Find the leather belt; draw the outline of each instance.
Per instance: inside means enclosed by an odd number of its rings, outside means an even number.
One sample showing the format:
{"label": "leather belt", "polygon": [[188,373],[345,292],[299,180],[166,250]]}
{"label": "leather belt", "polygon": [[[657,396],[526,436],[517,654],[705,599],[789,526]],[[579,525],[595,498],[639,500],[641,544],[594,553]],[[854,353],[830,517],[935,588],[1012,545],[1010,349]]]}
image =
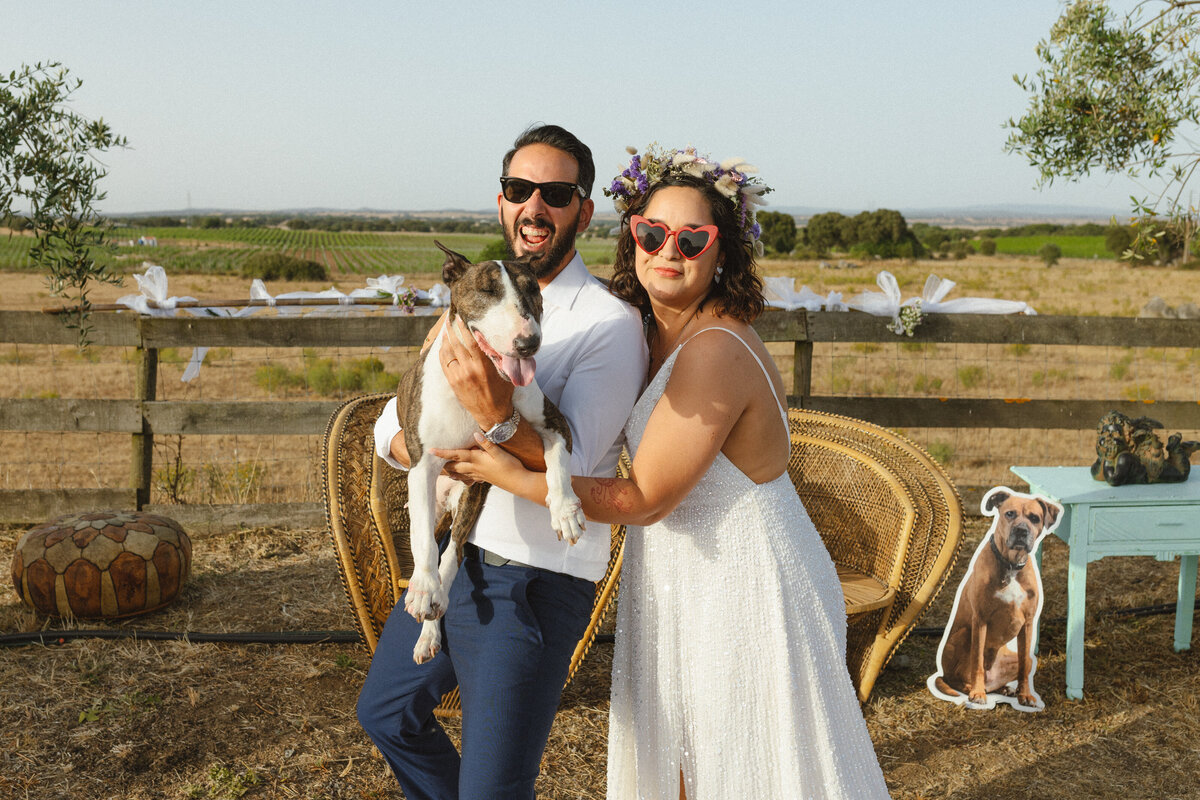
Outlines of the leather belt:
{"label": "leather belt", "polygon": [[463,550],[465,557],[472,558],[491,566],[512,566],[530,568],[531,565],[511,559],[505,558],[497,554],[479,547],[472,543],[468,542],[463,544]]}

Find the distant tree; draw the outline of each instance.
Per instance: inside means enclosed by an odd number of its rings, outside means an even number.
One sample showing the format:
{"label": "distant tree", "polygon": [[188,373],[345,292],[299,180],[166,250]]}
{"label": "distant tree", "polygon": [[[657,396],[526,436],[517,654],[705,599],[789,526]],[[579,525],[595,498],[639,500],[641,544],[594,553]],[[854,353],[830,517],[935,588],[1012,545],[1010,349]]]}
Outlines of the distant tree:
{"label": "distant tree", "polygon": [[241,273],[244,277],[255,277],[265,280],[290,280],[294,281],[311,280],[324,280],[328,278],[326,268],[322,263],[286,255],[278,252],[259,251],[248,256],[242,264]]}
{"label": "distant tree", "polygon": [[57,62],[24,66],[0,77],[0,220],[14,214],[24,217],[37,239],[29,251],[33,264],[46,271],[51,294],[71,298],[78,313],[63,316],[68,326],[78,328],[81,346],[89,344],[89,288],[93,281],[118,285],[123,279],[94,258],[110,246],[106,238],[107,226],[93,205],[105,197],[98,185],[107,172],[96,156],[112,148],[126,146],[126,139],[113,133],[103,119],[89,120],[67,109],[67,104],[83,81],[69,78],[68,70]]}
{"label": "distant tree", "polygon": [[864,211],[851,218],[836,212],[813,215],[804,231],[805,243],[811,248],[819,252],[828,252],[832,250],[844,250],[863,255],[886,257],[914,258],[922,255],[926,250],[908,225],[900,212],[888,209],[878,209],[871,212]]}
{"label": "distant tree", "polygon": [[28,219],[20,215],[9,214],[0,222],[0,226],[4,227],[14,232],[20,232],[28,229],[32,226]]}
{"label": "distant tree", "polygon": [[1111,225],[1105,233],[1105,248],[1119,259],[1123,258],[1125,252],[1131,248],[1135,238],[1135,231],[1131,226],[1119,225]]}
{"label": "distant tree", "polygon": [[431,229],[428,221],[416,218],[404,218],[398,222],[397,229],[401,231],[424,232],[429,232]]}
{"label": "distant tree", "polygon": [[943,244],[950,239],[949,233],[944,229],[939,226],[930,225],[926,223],[918,223],[913,226],[912,230],[924,247],[931,251],[937,251],[941,250]]}
{"label": "distant tree", "polygon": [[478,262],[493,260],[504,260],[511,259],[513,255],[504,239],[498,239],[490,242],[484,247],[476,260]]}
{"label": "distant tree", "polygon": [[[871,212],[862,212],[853,218],[853,239],[847,241],[852,251],[874,256],[913,258],[923,254],[923,247],[909,228],[902,214],[896,210],[886,209],[878,209]],[[848,234],[850,226],[846,226]]]}
{"label": "distant tree", "polygon": [[957,260],[965,259],[969,255],[974,254],[975,250],[969,241],[965,239],[959,239],[951,244],[950,252],[953,258]]}
{"label": "distant tree", "polygon": [[843,214],[836,212],[826,212],[810,218],[804,230],[805,240],[808,246],[820,253],[826,253],[844,246],[841,236],[841,225],[846,218]]}
{"label": "distant tree", "polygon": [[787,254],[792,252],[796,245],[797,231],[794,217],[789,214],[767,211],[758,211],[756,218],[762,229],[761,239],[765,247],[780,254]]}
{"label": "distant tree", "polygon": [[180,227],[184,225],[184,221],[178,217],[164,216],[149,216],[145,217],[133,218],[124,221],[128,224],[141,227]]}
{"label": "distant tree", "polygon": [[997,244],[994,238],[988,237],[984,237],[980,239],[979,251],[982,255],[991,256],[995,254],[997,249]]}
{"label": "distant tree", "polygon": [[[1104,0],[1076,0],[1068,4],[1036,51],[1042,65],[1033,78],[1014,77],[1018,84],[1030,94],[1030,104],[1024,116],[1007,124],[1013,130],[1006,149],[1024,154],[1040,173],[1039,184],[1051,184],[1056,177],[1074,181],[1096,170],[1161,179],[1159,195],[1135,200],[1137,241],[1155,237],[1149,220],[1157,214],[1182,222],[1181,229],[1192,232],[1196,226],[1192,200],[1184,193],[1200,162],[1200,155],[1187,136],[1178,135],[1180,127],[1200,124],[1200,12],[1193,0],[1166,0],[1136,3],[1123,15],[1115,15]],[[1183,256],[1187,261],[1189,236],[1185,236]],[[1133,247],[1135,255],[1146,248]]]}
{"label": "distant tree", "polygon": [[1062,256],[1062,251],[1060,246],[1052,242],[1046,242],[1037,252],[1038,255],[1048,268],[1055,265]]}

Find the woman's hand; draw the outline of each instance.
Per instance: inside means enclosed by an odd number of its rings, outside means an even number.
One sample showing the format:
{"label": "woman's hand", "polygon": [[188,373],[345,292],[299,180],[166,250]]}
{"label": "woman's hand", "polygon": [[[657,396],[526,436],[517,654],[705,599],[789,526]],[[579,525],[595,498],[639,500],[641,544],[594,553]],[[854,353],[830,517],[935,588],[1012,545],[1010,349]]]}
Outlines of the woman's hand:
{"label": "woman's hand", "polygon": [[435,457],[448,459],[443,469],[446,474],[469,483],[478,482],[486,482],[517,494],[515,488],[523,477],[533,474],[528,472],[520,461],[501,447],[489,441],[478,431],[474,436],[478,447],[474,448],[446,450],[434,449],[430,451]]}

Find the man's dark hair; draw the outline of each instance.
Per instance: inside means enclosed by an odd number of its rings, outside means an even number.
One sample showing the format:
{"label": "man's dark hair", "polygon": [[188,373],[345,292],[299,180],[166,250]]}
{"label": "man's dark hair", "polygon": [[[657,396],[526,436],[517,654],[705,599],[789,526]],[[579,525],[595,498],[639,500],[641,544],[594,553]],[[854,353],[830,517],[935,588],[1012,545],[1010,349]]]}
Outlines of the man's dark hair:
{"label": "man's dark hair", "polygon": [[519,149],[534,144],[544,144],[563,151],[574,158],[578,166],[578,175],[576,183],[584,189],[586,196],[590,198],[595,177],[595,167],[590,149],[574,135],[560,126],[547,124],[538,124],[529,127],[517,137],[512,148],[504,155],[502,167],[502,176],[508,176],[512,158]]}

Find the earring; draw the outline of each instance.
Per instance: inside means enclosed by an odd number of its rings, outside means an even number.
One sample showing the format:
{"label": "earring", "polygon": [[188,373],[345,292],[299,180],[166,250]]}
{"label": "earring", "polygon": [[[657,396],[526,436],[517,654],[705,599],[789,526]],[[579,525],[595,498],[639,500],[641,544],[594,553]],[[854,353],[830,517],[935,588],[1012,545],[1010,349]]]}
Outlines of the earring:
{"label": "earring", "polygon": [[717,266],[715,271],[714,282],[719,284],[723,271],[723,266]]}

